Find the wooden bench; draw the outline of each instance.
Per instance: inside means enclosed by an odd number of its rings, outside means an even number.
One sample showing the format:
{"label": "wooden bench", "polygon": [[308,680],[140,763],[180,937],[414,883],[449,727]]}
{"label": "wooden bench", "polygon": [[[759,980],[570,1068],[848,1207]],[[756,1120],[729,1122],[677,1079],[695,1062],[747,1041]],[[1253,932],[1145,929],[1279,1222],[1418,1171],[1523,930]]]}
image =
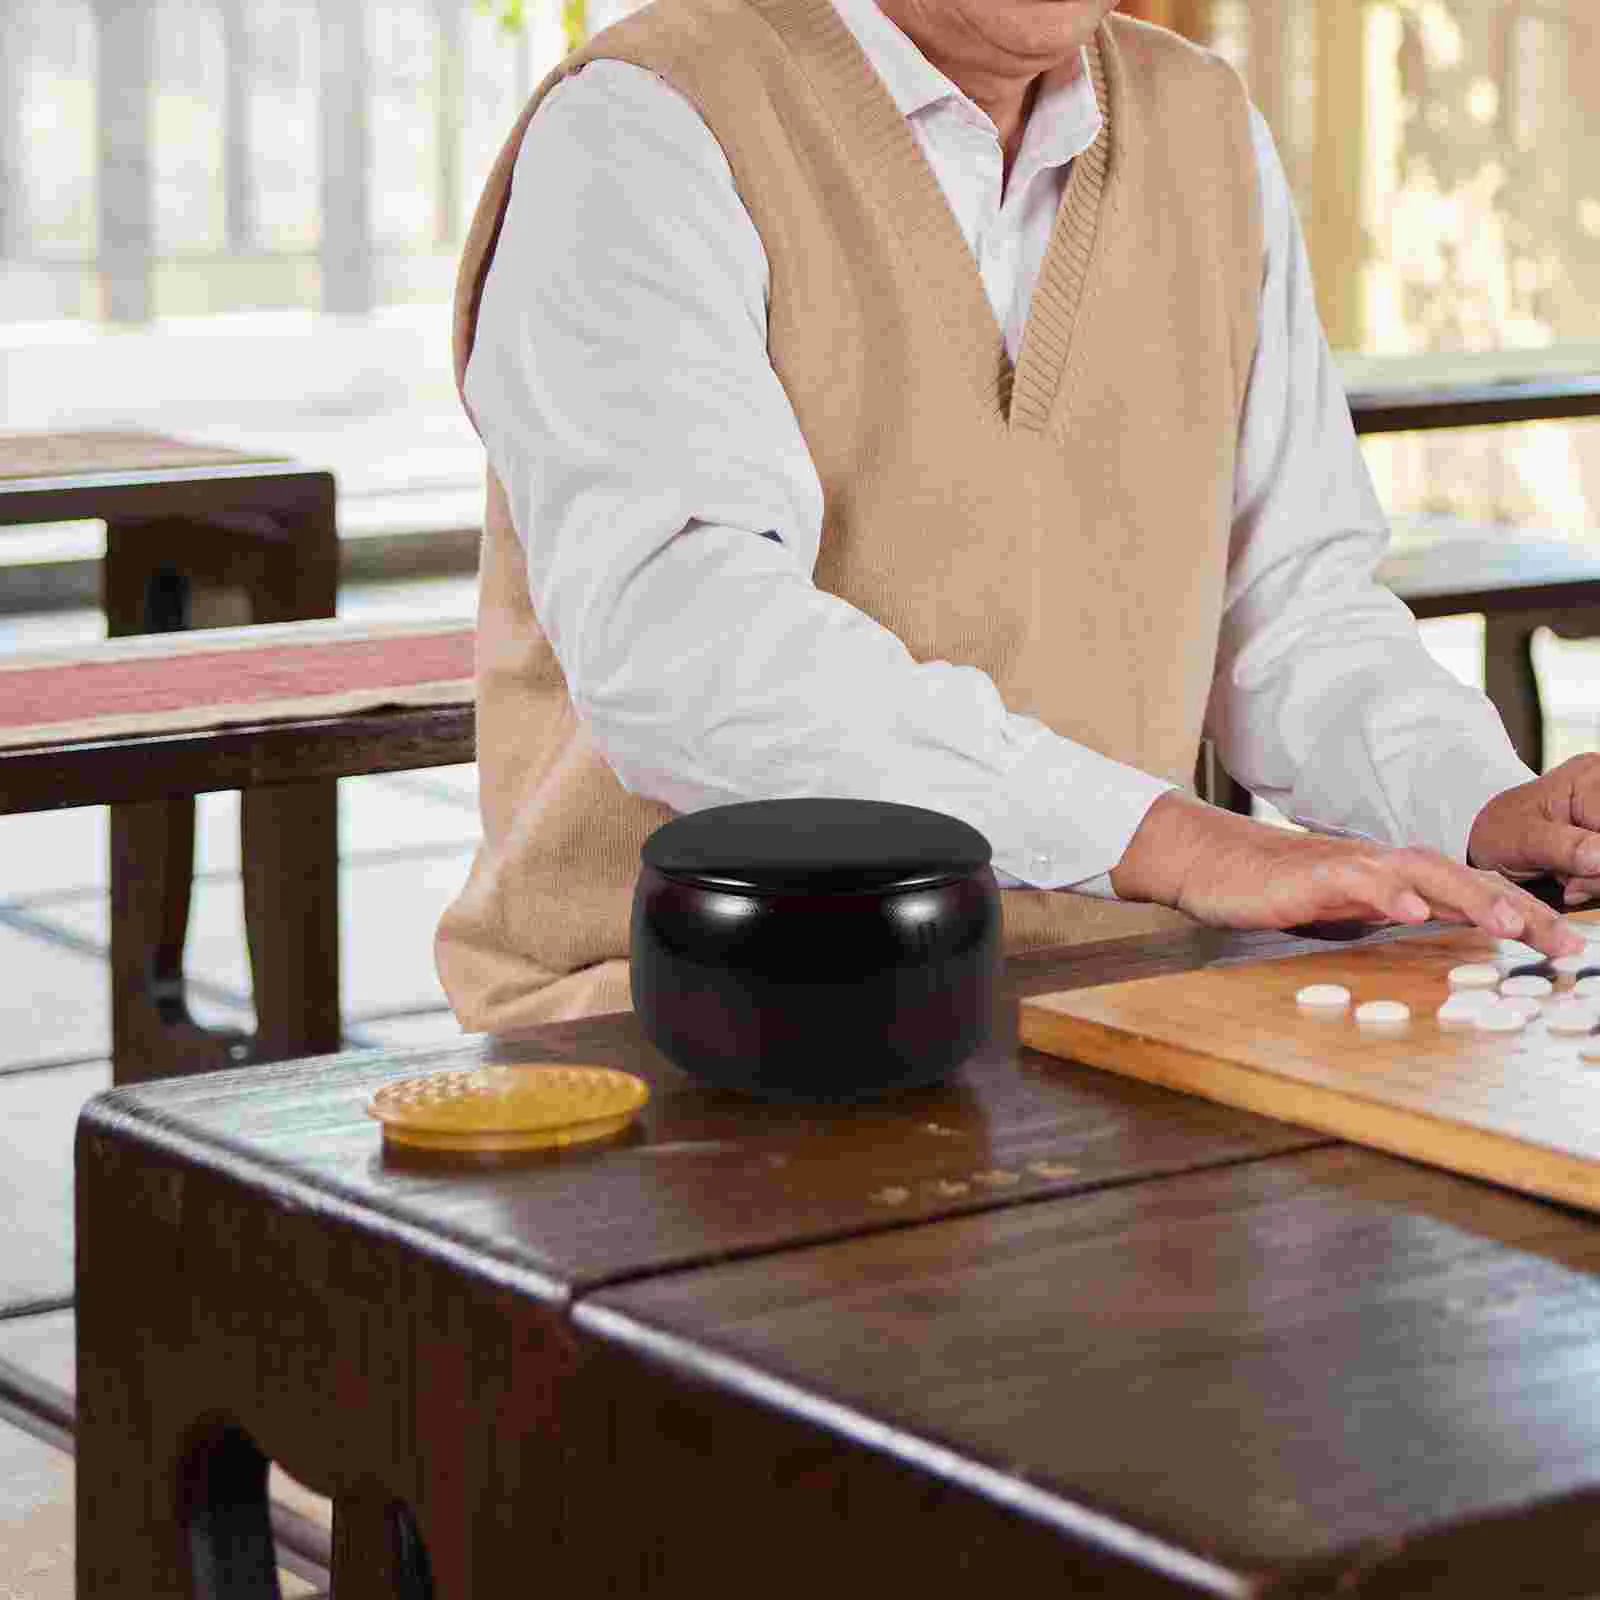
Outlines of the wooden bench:
{"label": "wooden bench", "polygon": [[1421,619],[1473,613],[1485,616],[1484,685],[1501,715],[1519,755],[1534,771],[1542,771],[1546,760],[1545,716],[1532,650],[1536,630],[1548,627],[1557,637],[1572,639],[1600,636],[1600,556],[1581,543],[1505,527],[1468,525],[1440,520],[1438,536],[1410,547],[1400,546],[1384,561],[1378,576]]}
{"label": "wooden bench", "polygon": [[336,835],[336,778],[473,760],[473,626],[446,622],[361,624],[322,620],[123,638],[83,647],[0,656],[0,815],[87,805],[162,810],[211,790],[241,790],[241,865],[257,1024],[254,1036],[206,1028],[192,1020],[185,1003],[182,958],[193,864],[192,843],[174,849],[173,834],[150,830],[130,849],[127,832],[114,836],[111,875],[114,993],[155,1020],[134,1039],[114,1033],[113,1080],[127,1082],[306,1054],[339,1046],[339,959],[336,908],[337,856],[303,849],[307,826]]}
{"label": "wooden bench", "polygon": [[[100,567],[100,595],[111,637],[334,616],[340,560],[333,475],[292,461],[136,431],[91,431],[0,434],[0,528],[94,518],[105,522],[105,555]],[[194,851],[194,806],[191,794],[137,803],[112,803],[109,820],[111,868],[112,1041],[114,1059],[167,1060],[196,1067],[225,1064],[244,1046],[241,1036],[194,1028],[161,999],[182,976],[169,960],[181,959]],[[258,805],[257,841],[272,854],[272,836],[280,835],[304,874],[336,886],[338,844],[335,788],[327,784],[297,788],[270,811]],[[297,1039],[313,1049],[337,1044],[337,991],[309,990]],[[320,903],[322,943],[337,935],[337,892]]]}

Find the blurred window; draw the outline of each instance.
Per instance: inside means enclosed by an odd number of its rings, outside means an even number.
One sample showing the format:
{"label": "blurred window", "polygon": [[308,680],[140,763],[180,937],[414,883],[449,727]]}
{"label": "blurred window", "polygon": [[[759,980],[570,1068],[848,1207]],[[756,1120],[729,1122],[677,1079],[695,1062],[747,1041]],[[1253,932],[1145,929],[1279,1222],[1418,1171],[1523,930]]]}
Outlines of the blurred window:
{"label": "blurred window", "polygon": [[[0,40],[0,322],[8,426],[134,423],[304,451],[355,470],[389,448],[396,476],[456,473],[472,442],[455,405],[448,363],[448,300],[460,245],[485,173],[530,89],[566,51],[573,1],[567,0],[9,0]],[[1348,378],[1398,374],[1418,381],[1600,369],[1600,12],[1593,0],[1125,0],[1125,6],[1210,43],[1238,67],[1276,134],[1310,245],[1324,320]],[[1523,428],[1369,440],[1368,455],[1390,509],[1585,530],[1600,482],[1600,426],[1539,424]],[[637,8],[630,0],[589,1],[591,31]],[[500,25],[506,10],[526,13],[521,32]]]}
{"label": "blurred window", "polygon": [[[1479,381],[1600,370],[1600,4],[1586,0],[1133,0],[1123,8],[1178,28],[1221,52],[1240,70],[1273,131],[1289,175],[1310,249],[1324,322],[1348,380]],[[1600,489],[1600,424],[1539,423],[1520,427],[1371,438],[1365,450],[1390,511],[1545,526],[1577,538],[1593,528]]]}

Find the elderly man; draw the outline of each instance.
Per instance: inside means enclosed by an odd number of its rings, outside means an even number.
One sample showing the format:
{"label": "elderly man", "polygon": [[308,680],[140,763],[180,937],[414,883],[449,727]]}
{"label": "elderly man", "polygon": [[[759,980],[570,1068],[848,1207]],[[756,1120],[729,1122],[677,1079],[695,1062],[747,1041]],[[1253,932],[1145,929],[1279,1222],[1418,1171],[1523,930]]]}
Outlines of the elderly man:
{"label": "elderly man", "polygon": [[[1466,921],[1559,955],[1582,948],[1576,930],[1501,874],[1556,869],[1582,897],[1600,872],[1600,780],[1587,757],[1539,779],[1518,761],[1490,704],[1435,666],[1404,608],[1372,578],[1387,536],[1317,319],[1303,243],[1271,136],[1227,65],[1168,32],[1112,14],[1110,0],[656,0],[568,56],[542,81],[489,179],[465,254],[457,296],[456,372],[492,468],[480,588],[478,734],[484,840],[465,888],[441,919],[435,953],[462,1025],[490,1032],[628,1006],[628,918],[642,841],[671,815],[735,801],[820,794],[919,803],[971,822],[992,842],[1008,952],[1180,926],[1284,927],[1319,919]],[[1293,832],[1204,805],[1190,788],[1203,732],[1236,777],[1310,829]]]}

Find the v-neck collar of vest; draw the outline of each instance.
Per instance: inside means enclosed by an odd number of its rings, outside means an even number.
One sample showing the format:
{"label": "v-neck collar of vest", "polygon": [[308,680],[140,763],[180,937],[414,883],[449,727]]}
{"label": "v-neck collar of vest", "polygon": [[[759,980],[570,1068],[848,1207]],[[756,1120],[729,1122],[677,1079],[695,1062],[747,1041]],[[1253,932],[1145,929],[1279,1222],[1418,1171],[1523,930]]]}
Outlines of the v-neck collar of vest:
{"label": "v-neck collar of vest", "polygon": [[1104,23],[1085,51],[1103,123],[1094,144],[1074,159],[1033,295],[1014,369],[974,257],[938,180],[877,70],[829,0],[748,0],[773,26],[794,54],[836,123],[880,203],[903,236],[927,290],[935,297],[955,347],[973,372],[979,406],[987,418],[1007,434],[1042,433],[1050,426],[1107,210],[1120,97],[1108,92]]}

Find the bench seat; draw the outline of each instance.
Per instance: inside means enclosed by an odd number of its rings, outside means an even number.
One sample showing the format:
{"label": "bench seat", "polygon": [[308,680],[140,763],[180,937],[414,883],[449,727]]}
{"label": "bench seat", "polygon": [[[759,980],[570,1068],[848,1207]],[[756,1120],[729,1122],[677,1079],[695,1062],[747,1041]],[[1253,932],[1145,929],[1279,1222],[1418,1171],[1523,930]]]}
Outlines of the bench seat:
{"label": "bench seat", "polygon": [[[110,865],[114,1082],[122,1083],[317,1053],[339,1043],[337,856],[318,847],[337,832],[335,778],[473,760],[474,625],[466,622],[315,620],[119,637],[78,647],[0,655],[0,814],[100,804],[123,808],[141,827],[113,835]],[[194,865],[192,832],[166,823],[173,801],[220,789],[240,790],[241,875],[256,1017],[255,1033],[209,1028],[189,1016],[182,959]]]}
{"label": "bench seat", "polygon": [[90,646],[0,655],[0,814],[148,800],[160,797],[458,763],[473,760],[473,627],[470,623],[406,622],[370,623],[318,620],[110,639]]}

